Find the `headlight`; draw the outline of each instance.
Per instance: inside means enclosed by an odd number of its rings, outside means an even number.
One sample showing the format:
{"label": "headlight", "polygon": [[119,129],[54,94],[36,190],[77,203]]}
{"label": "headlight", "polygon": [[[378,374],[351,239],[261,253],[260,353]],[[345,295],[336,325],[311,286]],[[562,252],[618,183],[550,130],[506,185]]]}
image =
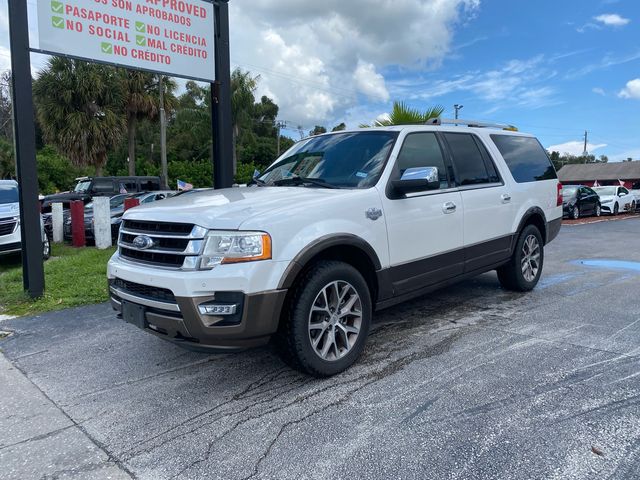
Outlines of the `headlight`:
{"label": "headlight", "polygon": [[267,233],[261,232],[242,232],[220,231],[211,231],[207,236],[201,258],[200,269],[211,269],[221,264],[226,264],[266,260],[271,259],[271,238]]}
{"label": "headlight", "polygon": [[613,199],[604,199],[602,200],[601,201],[602,204],[612,203],[613,201]]}

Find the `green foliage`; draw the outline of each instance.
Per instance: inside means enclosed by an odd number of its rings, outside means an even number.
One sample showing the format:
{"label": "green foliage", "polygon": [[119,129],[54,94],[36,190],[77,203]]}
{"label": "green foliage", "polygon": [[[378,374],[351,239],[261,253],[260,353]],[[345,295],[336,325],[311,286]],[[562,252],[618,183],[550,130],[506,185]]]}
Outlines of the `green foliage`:
{"label": "green foliage", "polygon": [[16,167],[14,155],[14,149],[12,143],[3,138],[0,138],[0,179],[10,179],[16,177]]}
{"label": "green foliage", "polygon": [[560,170],[564,165],[571,164],[603,163],[608,163],[609,159],[606,155],[601,155],[599,158],[594,155],[583,155],[577,156],[568,154],[562,155],[558,151],[553,151],[549,154],[552,162],[556,170]]}
{"label": "green foliage", "polygon": [[309,132],[309,136],[313,136],[320,135],[326,133],[327,133],[327,131],[326,127],[318,125],[316,125],[313,130],[312,130]]}
{"label": "green foliage", "polygon": [[78,167],[72,164],[69,159],[61,155],[52,146],[48,146],[37,153],[38,180],[40,193],[45,195],[68,190],[75,185],[75,179],[82,176],[92,175],[93,171],[91,167]]}
{"label": "green foliage", "polygon": [[[402,125],[423,124],[431,119],[440,117],[444,111],[444,107],[440,106],[434,106],[422,112],[415,108],[409,106],[404,102],[394,101],[392,111],[387,118],[374,121],[374,127],[381,127],[397,125]],[[361,127],[365,128],[369,127],[369,125],[361,125]]]}
{"label": "green foliage", "polygon": [[212,187],[213,170],[210,158],[209,159],[188,161],[180,160],[168,161],[169,188],[176,189],[178,179],[192,184],[195,188]]}
{"label": "green foliage", "polygon": [[343,122],[333,128],[332,131],[333,132],[343,131],[347,128],[345,123]]}

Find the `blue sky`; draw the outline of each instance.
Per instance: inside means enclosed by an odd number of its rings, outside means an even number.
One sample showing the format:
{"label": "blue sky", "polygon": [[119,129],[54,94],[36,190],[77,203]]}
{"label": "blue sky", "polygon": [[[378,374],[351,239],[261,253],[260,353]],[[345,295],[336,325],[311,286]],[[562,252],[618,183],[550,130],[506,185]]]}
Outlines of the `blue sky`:
{"label": "blue sky", "polygon": [[[464,104],[461,117],[488,119],[514,124],[539,136],[545,147],[574,141],[581,142],[584,130],[589,131],[589,141],[593,146],[606,145],[591,149],[594,154],[606,154],[613,158],[640,157],[640,99],[621,93],[629,81],[640,78],[640,1],[515,1],[493,0],[483,2],[475,15],[457,28],[451,53],[444,57],[440,66],[430,71],[416,73],[390,68],[385,76],[392,98],[419,97],[412,101],[419,105],[442,104],[451,112],[453,103]],[[396,85],[404,83],[411,85],[397,90]],[[620,17],[608,17],[594,18],[606,14]],[[573,145],[564,147],[572,151]]]}
{"label": "blue sky", "polygon": [[[640,0],[326,0],[312,3],[299,0],[230,0],[232,66],[260,75],[257,95],[268,95],[280,105],[280,119],[288,122],[287,134],[297,138],[299,125],[307,133],[315,124],[330,127],[344,121],[351,127],[370,122],[389,111],[393,100],[405,101],[415,107],[444,106],[451,117],[454,103],[464,104],[460,117],[509,123],[537,135],[545,146],[571,153],[581,153],[583,131],[589,131],[589,152],[616,160],[640,156]],[[0,70],[9,66],[7,0],[0,0]],[[34,76],[45,63],[47,56],[32,55]],[[32,37],[37,43],[36,21],[32,19]],[[91,5],[93,0],[74,0],[77,5]],[[37,0],[27,0],[32,13]]]}

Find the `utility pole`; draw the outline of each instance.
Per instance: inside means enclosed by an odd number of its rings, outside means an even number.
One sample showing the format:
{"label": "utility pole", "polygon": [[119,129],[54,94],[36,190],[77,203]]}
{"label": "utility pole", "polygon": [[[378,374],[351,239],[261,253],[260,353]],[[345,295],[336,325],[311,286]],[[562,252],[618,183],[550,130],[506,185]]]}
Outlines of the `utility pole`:
{"label": "utility pole", "polygon": [[164,88],[163,75],[159,75],[160,102],[160,126],[161,130],[160,134],[161,148],[161,171],[163,186],[163,188],[168,188],[168,169],[167,162],[166,139],[166,114],[164,106]]}
{"label": "utility pole", "polygon": [[585,164],[586,162],[586,158],[588,155],[588,133],[585,129],[584,138],[584,144],[583,155],[585,158]]}
{"label": "utility pole", "polygon": [[286,127],[286,123],[281,121],[277,121],[276,123],[277,133],[277,158],[279,158],[281,154],[281,129]]}
{"label": "utility pole", "polygon": [[464,106],[460,104],[455,104],[454,106],[455,114],[455,118],[456,120],[459,119],[459,112]]}

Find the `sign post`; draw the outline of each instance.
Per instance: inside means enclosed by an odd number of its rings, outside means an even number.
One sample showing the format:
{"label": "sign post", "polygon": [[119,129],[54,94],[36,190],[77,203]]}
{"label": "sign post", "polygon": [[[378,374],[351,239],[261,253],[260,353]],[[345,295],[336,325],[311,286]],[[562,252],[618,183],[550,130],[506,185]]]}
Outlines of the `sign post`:
{"label": "sign post", "polygon": [[218,189],[231,187],[234,181],[233,162],[233,150],[230,67],[229,26],[228,0],[220,0],[215,3],[216,38],[215,47],[215,60],[216,82],[211,85],[212,105],[213,159],[214,188]]}
{"label": "sign post", "polygon": [[35,142],[34,110],[32,92],[32,82],[29,47],[27,2],[23,0],[9,0],[8,6],[11,56],[14,128],[15,148],[20,207],[20,223],[22,246],[23,286],[32,298],[42,297],[44,291],[43,247],[41,234]]}

